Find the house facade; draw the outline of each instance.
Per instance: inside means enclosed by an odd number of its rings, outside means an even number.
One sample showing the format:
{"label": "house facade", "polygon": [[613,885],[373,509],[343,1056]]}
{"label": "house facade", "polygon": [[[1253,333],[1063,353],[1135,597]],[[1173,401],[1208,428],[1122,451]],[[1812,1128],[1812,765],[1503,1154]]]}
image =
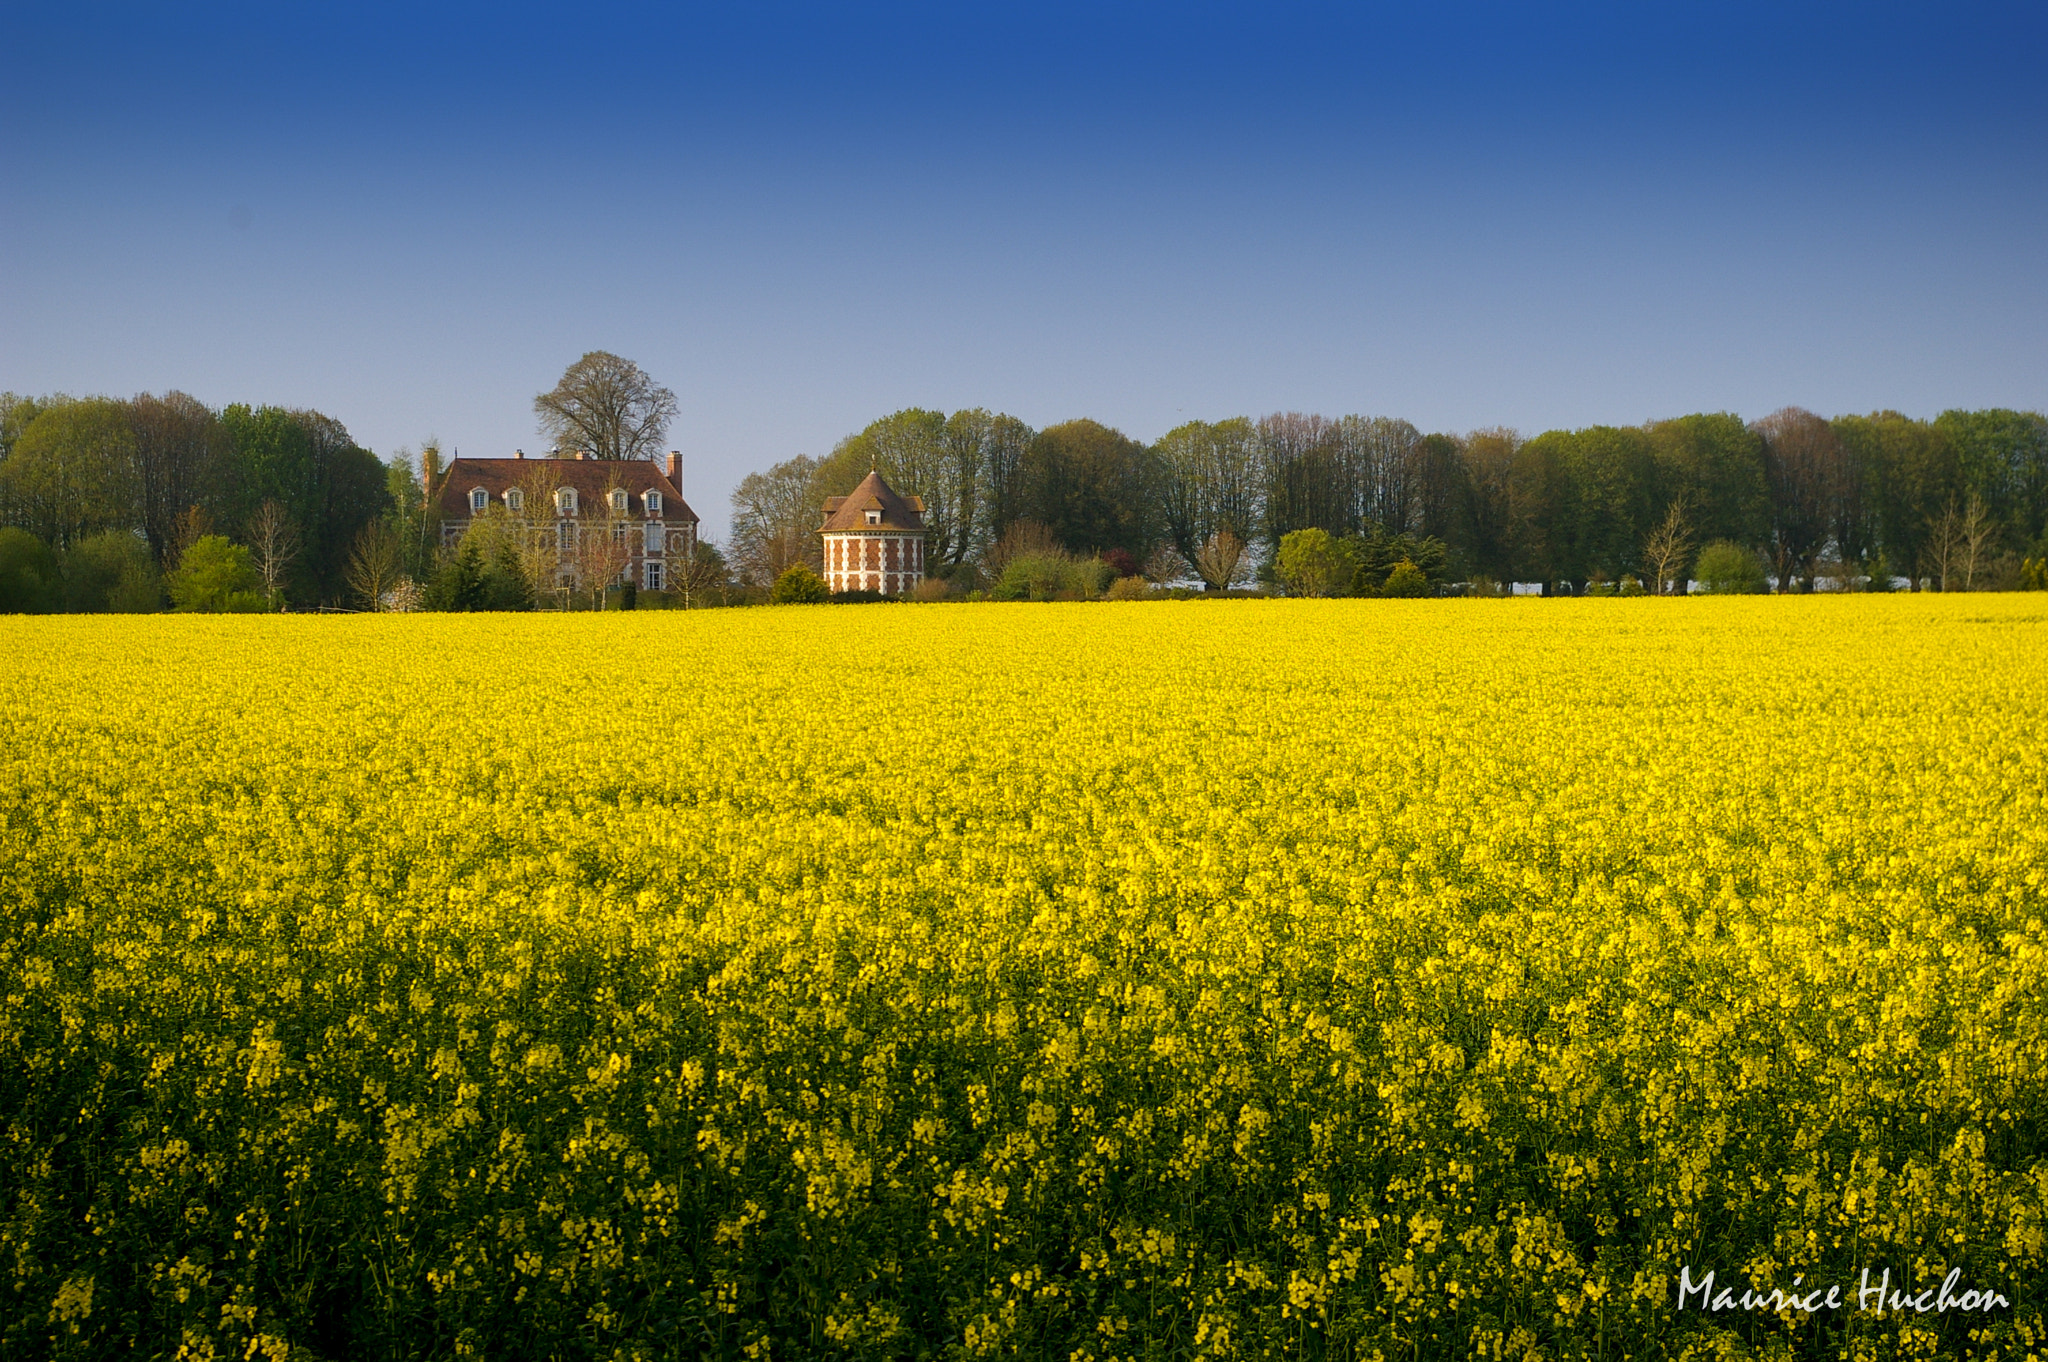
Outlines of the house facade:
{"label": "house facade", "polygon": [[441,518],[442,544],[453,546],[482,517],[503,516],[524,544],[542,549],[552,560],[558,586],[587,586],[595,578],[630,582],[646,590],[664,590],[694,554],[699,520],[681,496],[680,454],[672,451],[664,461],[573,458],[457,458],[431,480],[426,496]]}
{"label": "house facade", "polygon": [[888,596],[912,592],[924,576],[925,533],[922,498],[897,495],[876,472],[872,470],[851,495],[826,499],[822,527],[824,580],[832,591],[874,591]]}

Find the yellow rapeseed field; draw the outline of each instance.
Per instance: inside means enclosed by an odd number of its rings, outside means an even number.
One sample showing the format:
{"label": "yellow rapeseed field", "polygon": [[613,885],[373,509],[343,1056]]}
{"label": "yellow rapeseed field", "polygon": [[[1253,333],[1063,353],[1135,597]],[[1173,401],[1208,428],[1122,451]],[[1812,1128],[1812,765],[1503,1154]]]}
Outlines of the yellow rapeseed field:
{"label": "yellow rapeseed field", "polygon": [[656,615],[0,619],[0,1355],[215,1359],[767,1357],[2028,1357],[2048,1354],[2048,619],[2037,596],[1690,600],[1173,603],[762,609]]}

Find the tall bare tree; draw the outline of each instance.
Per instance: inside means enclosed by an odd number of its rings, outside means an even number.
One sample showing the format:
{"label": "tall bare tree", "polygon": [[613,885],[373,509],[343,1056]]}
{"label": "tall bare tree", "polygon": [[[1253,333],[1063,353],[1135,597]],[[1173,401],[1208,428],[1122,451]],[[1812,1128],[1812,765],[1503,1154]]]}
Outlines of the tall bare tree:
{"label": "tall bare tree", "polygon": [[1941,515],[1931,520],[1925,547],[1936,578],[1937,589],[1944,593],[1951,590],[1951,577],[1961,577],[1964,591],[1973,590],[1975,573],[1980,567],[1983,556],[1995,537],[1997,526],[1980,497],[1973,493],[1961,506],[1952,497]]}
{"label": "tall bare tree", "polygon": [[255,566],[263,582],[267,600],[274,607],[280,603],[287,572],[300,553],[301,541],[298,528],[290,512],[279,502],[273,498],[265,500],[251,517],[246,532]]}
{"label": "tall bare tree", "polygon": [[680,561],[671,561],[671,590],[682,599],[684,610],[697,608],[709,594],[724,588],[727,578],[727,568],[723,555],[710,543],[699,541],[691,545],[691,551]]}
{"label": "tall bare tree", "polygon": [[1272,545],[1290,531],[1317,527],[1338,535],[1354,531],[1355,500],[1348,471],[1343,464],[1335,426],[1325,417],[1294,412],[1272,414],[1257,422],[1257,442],[1264,474],[1265,536]]}
{"label": "tall bare tree", "polygon": [[215,412],[185,392],[171,391],[158,398],[144,392],[129,402],[135,486],[142,530],[159,562],[169,562],[175,522],[188,508],[214,499],[228,446]]}
{"label": "tall bare tree", "polygon": [[572,560],[580,588],[591,592],[593,609],[602,609],[605,591],[620,581],[631,559],[632,549],[631,538],[641,527],[627,518],[627,513],[614,494],[620,489],[614,484],[607,487],[594,506],[579,506],[579,520]]}
{"label": "tall bare tree", "polygon": [[553,390],[536,396],[534,406],[542,433],[559,451],[585,450],[594,458],[612,460],[657,457],[665,445],[666,433],[678,410],[674,392],[656,383],[636,363],[605,351],[592,351],[569,367]]}
{"label": "tall bare tree", "polygon": [[537,602],[547,600],[558,591],[565,538],[573,537],[573,528],[565,534],[557,496],[562,483],[560,467],[552,460],[530,460],[518,479],[518,504],[508,526],[519,568]]}
{"label": "tall bare tree", "polygon": [[1262,484],[1257,437],[1249,419],[1238,417],[1214,423],[1189,422],[1165,434],[1156,445],[1164,526],[1177,554],[1190,566],[1217,533],[1227,533],[1242,544],[1260,530],[1262,515]]}
{"label": "tall bare tree", "polygon": [[742,582],[761,587],[770,586],[787,566],[801,562],[822,573],[822,544],[817,532],[823,521],[822,501],[815,476],[819,461],[807,455],[799,455],[761,472],[751,473],[738,484],[731,496],[732,515],[729,561]]}
{"label": "tall bare tree", "polygon": [[370,612],[385,609],[386,598],[400,578],[402,547],[399,533],[384,521],[375,521],[363,527],[352,544],[345,568],[347,584]]}
{"label": "tall bare tree", "polygon": [[1669,504],[1663,521],[1645,542],[1642,553],[1644,561],[1653,574],[1652,594],[1665,594],[1676,589],[1676,577],[1681,572],[1694,547],[1693,536],[1688,519],[1686,499],[1681,494]]}
{"label": "tall bare tree", "polygon": [[1397,535],[1417,528],[1424,494],[1422,458],[1424,451],[1421,433],[1409,422],[1397,418],[1346,416],[1335,424],[1338,459],[1349,505],[1347,533],[1371,525]]}

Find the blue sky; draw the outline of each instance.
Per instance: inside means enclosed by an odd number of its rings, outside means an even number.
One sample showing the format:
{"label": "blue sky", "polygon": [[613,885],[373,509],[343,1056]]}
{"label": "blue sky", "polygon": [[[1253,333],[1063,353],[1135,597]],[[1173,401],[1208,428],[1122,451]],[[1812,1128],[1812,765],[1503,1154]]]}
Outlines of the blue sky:
{"label": "blue sky", "polygon": [[1428,430],[1625,423],[1701,409],[1760,415],[1790,402],[1832,412],[2048,403],[2048,11],[2037,5],[791,5],[750,7],[6,4],[0,20],[12,57],[0,96],[0,389],[120,394],[180,387],[216,405],[241,399],[323,409],[382,454],[433,435],[471,455],[537,447],[531,399],[592,347],[630,356],[678,393],[690,501],[722,535],[730,486],[747,471],[832,442],[895,408],[989,406],[1042,425],[1085,414],[1150,440],[1182,420],[1293,409],[1405,416]]}

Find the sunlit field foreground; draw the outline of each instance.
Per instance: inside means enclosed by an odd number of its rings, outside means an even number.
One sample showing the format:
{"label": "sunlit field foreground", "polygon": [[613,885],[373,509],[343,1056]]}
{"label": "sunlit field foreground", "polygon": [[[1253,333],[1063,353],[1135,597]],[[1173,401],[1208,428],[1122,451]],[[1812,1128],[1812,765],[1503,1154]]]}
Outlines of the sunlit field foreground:
{"label": "sunlit field foreground", "polygon": [[[2034,1355],[2044,1336],[2044,1202],[2048,1202],[2048,623],[2039,596],[1689,600],[1172,603],[771,609],[635,616],[4,619],[0,825],[0,1355],[248,1359],[1023,1356],[1027,1358]],[[1744,1290],[1842,1285],[1840,1309],[1679,1310],[1680,1269]],[[1945,1310],[1858,1309],[1861,1270],[1918,1293],[1959,1269]]]}

